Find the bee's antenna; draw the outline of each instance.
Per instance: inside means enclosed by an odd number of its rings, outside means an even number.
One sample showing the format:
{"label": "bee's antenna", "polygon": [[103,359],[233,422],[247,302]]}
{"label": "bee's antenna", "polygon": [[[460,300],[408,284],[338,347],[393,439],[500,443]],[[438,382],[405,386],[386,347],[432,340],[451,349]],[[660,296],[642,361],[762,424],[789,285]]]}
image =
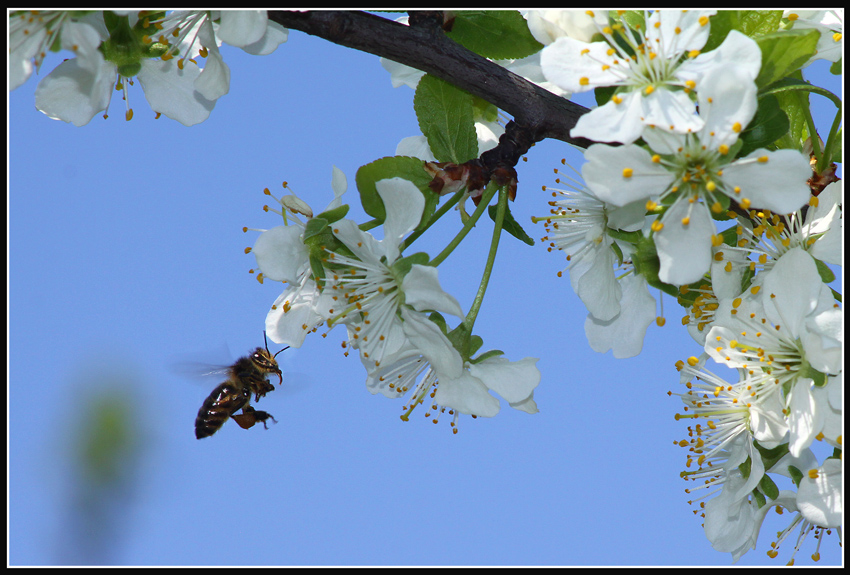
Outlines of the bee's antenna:
{"label": "bee's antenna", "polygon": [[[292,346],[288,346],[284,348],[283,348],[273,355],[274,359],[280,353],[285,350],[290,348]],[[269,352],[268,348],[266,332],[264,330],[264,339],[267,352]]]}

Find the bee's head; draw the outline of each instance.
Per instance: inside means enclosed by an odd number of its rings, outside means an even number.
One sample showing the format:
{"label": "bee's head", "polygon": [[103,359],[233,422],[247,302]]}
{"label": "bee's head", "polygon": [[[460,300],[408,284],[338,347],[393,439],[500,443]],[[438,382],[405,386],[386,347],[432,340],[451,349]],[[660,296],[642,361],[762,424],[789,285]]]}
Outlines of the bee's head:
{"label": "bee's head", "polygon": [[266,333],[264,330],[264,335],[265,349],[257,348],[254,354],[255,362],[268,372],[277,374],[280,380],[279,384],[282,384],[282,373],[276,360],[276,356],[283,351],[289,349],[290,345],[281,349],[273,355],[269,352]]}

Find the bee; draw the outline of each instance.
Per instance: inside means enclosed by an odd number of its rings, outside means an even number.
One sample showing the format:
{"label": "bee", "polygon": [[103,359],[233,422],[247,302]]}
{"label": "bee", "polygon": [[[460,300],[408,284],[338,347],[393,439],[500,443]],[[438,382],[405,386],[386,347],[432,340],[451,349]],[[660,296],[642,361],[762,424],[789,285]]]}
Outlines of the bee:
{"label": "bee", "polygon": [[[206,399],[200,409],[195,421],[195,436],[199,439],[213,435],[229,418],[233,418],[242,429],[248,429],[261,421],[267,430],[267,420],[276,421],[268,412],[257,410],[250,406],[251,394],[256,402],[275,388],[267,379],[269,374],[277,374],[282,385],[282,374],[275,357],[290,346],[285,347],[272,356],[269,350],[264,331],[265,348],[258,347],[250,355],[242,357],[224,370],[229,376],[227,380],[219,385]],[[243,409],[241,414],[235,414],[239,409]]]}

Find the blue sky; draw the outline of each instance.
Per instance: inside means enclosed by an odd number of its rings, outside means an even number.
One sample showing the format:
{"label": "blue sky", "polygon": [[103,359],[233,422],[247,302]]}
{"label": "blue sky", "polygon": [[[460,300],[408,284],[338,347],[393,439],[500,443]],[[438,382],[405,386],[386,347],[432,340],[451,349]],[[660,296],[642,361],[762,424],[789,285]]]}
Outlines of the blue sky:
{"label": "blue sky", "polygon": [[[728,565],[731,557],[712,550],[683,490],[684,451],[672,444],[687,433],[673,418],[682,403],[666,393],[679,387],[674,362],[699,352],[678,321],[683,312],[665,297],[666,328],[649,327],[641,356],[623,361],[591,351],[583,334],[585,308],[557,272],[565,267],[563,255],[504,236],[488,293],[475,327],[488,349],[502,349],[510,360],[536,356],[544,378],[534,395],[541,412],[533,416],[507,407],[493,419],[462,417],[454,436],[445,417],[435,426],[416,410],[406,424],[399,419],[402,403],[368,393],[359,359],[343,356],[341,331],[310,335],[302,348],[278,355],[288,381],[258,404],[280,423],[245,431],[230,422],[212,438],[196,441],[192,428],[198,408],[218,381],[193,382],[172,370],[175,360],[206,358],[225,364],[261,344],[266,311],[282,289],[270,281],[261,286],[248,271],[256,261],[243,251],[257,236],[242,227],[270,228],[280,220],[262,210],[265,186],[278,195],[284,180],[310,205],[322,207],[331,199],[331,171],[334,164],[348,176],[350,217],[365,222],[353,182],[357,167],[394,152],[399,139],[418,134],[410,88],[393,89],[377,58],[292,31],[289,40],[270,56],[254,57],[227,46],[222,51],[232,73],[231,88],[205,123],[189,128],[166,118],[155,120],[138,83],[130,90],[134,119],[123,121],[123,102],[115,95],[108,121],[98,116],[82,128],[49,119],[33,107],[37,76],[9,95],[9,563],[16,565],[80,562],[152,565],[431,564]],[[117,487],[91,490],[80,477],[75,438],[101,400],[118,395],[131,407],[125,421],[137,447]],[[548,213],[543,185],[552,185],[562,157],[578,168],[583,157],[562,142],[544,141],[518,166],[520,185],[512,213],[535,240],[545,234],[529,217]],[[468,309],[477,288],[492,230],[487,219],[440,268],[440,283]],[[740,560],[743,565],[784,564],[792,549],[792,537],[774,561],[765,555],[773,534],[787,523],[772,513],[756,548]],[[433,255],[453,236],[460,222],[452,212],[418,243]],[[841,81],[820,64],[807,69],[807,77],[839,94]],[[835,534],[823,543],[821,565],[841,562]],[[822,130],[832,121],[833,105],[819,98]],[[808,540],[796,563],[809,565],[815,542]],[[62,60],[53,55],[42,69],[42,77]]]}

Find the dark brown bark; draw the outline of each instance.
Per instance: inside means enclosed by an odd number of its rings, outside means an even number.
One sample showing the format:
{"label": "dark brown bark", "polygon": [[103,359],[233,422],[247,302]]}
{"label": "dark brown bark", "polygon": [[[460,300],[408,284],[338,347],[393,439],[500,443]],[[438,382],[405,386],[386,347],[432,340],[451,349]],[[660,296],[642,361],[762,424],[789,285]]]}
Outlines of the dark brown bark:
{"label": "dark brown bark", "polygon": [[583,138],[570,138],[569,133],[577,121],[588,109],[553,94],[496,64],[472,52],[445,36],[443,28],[451,25],[451,19],[446,20],[441,12],[412,12],[414,25],[406,26],[385,18],[359,11],[309,11],[305,12],[269,11],[269,18],[286,27],[320,37],[337,44],[390,59],[429,73],[493,104],[513,117],[516,130],[524,135],[520,139],[536,142],[548,138],[558,139],[585,148],[593,143]]}

